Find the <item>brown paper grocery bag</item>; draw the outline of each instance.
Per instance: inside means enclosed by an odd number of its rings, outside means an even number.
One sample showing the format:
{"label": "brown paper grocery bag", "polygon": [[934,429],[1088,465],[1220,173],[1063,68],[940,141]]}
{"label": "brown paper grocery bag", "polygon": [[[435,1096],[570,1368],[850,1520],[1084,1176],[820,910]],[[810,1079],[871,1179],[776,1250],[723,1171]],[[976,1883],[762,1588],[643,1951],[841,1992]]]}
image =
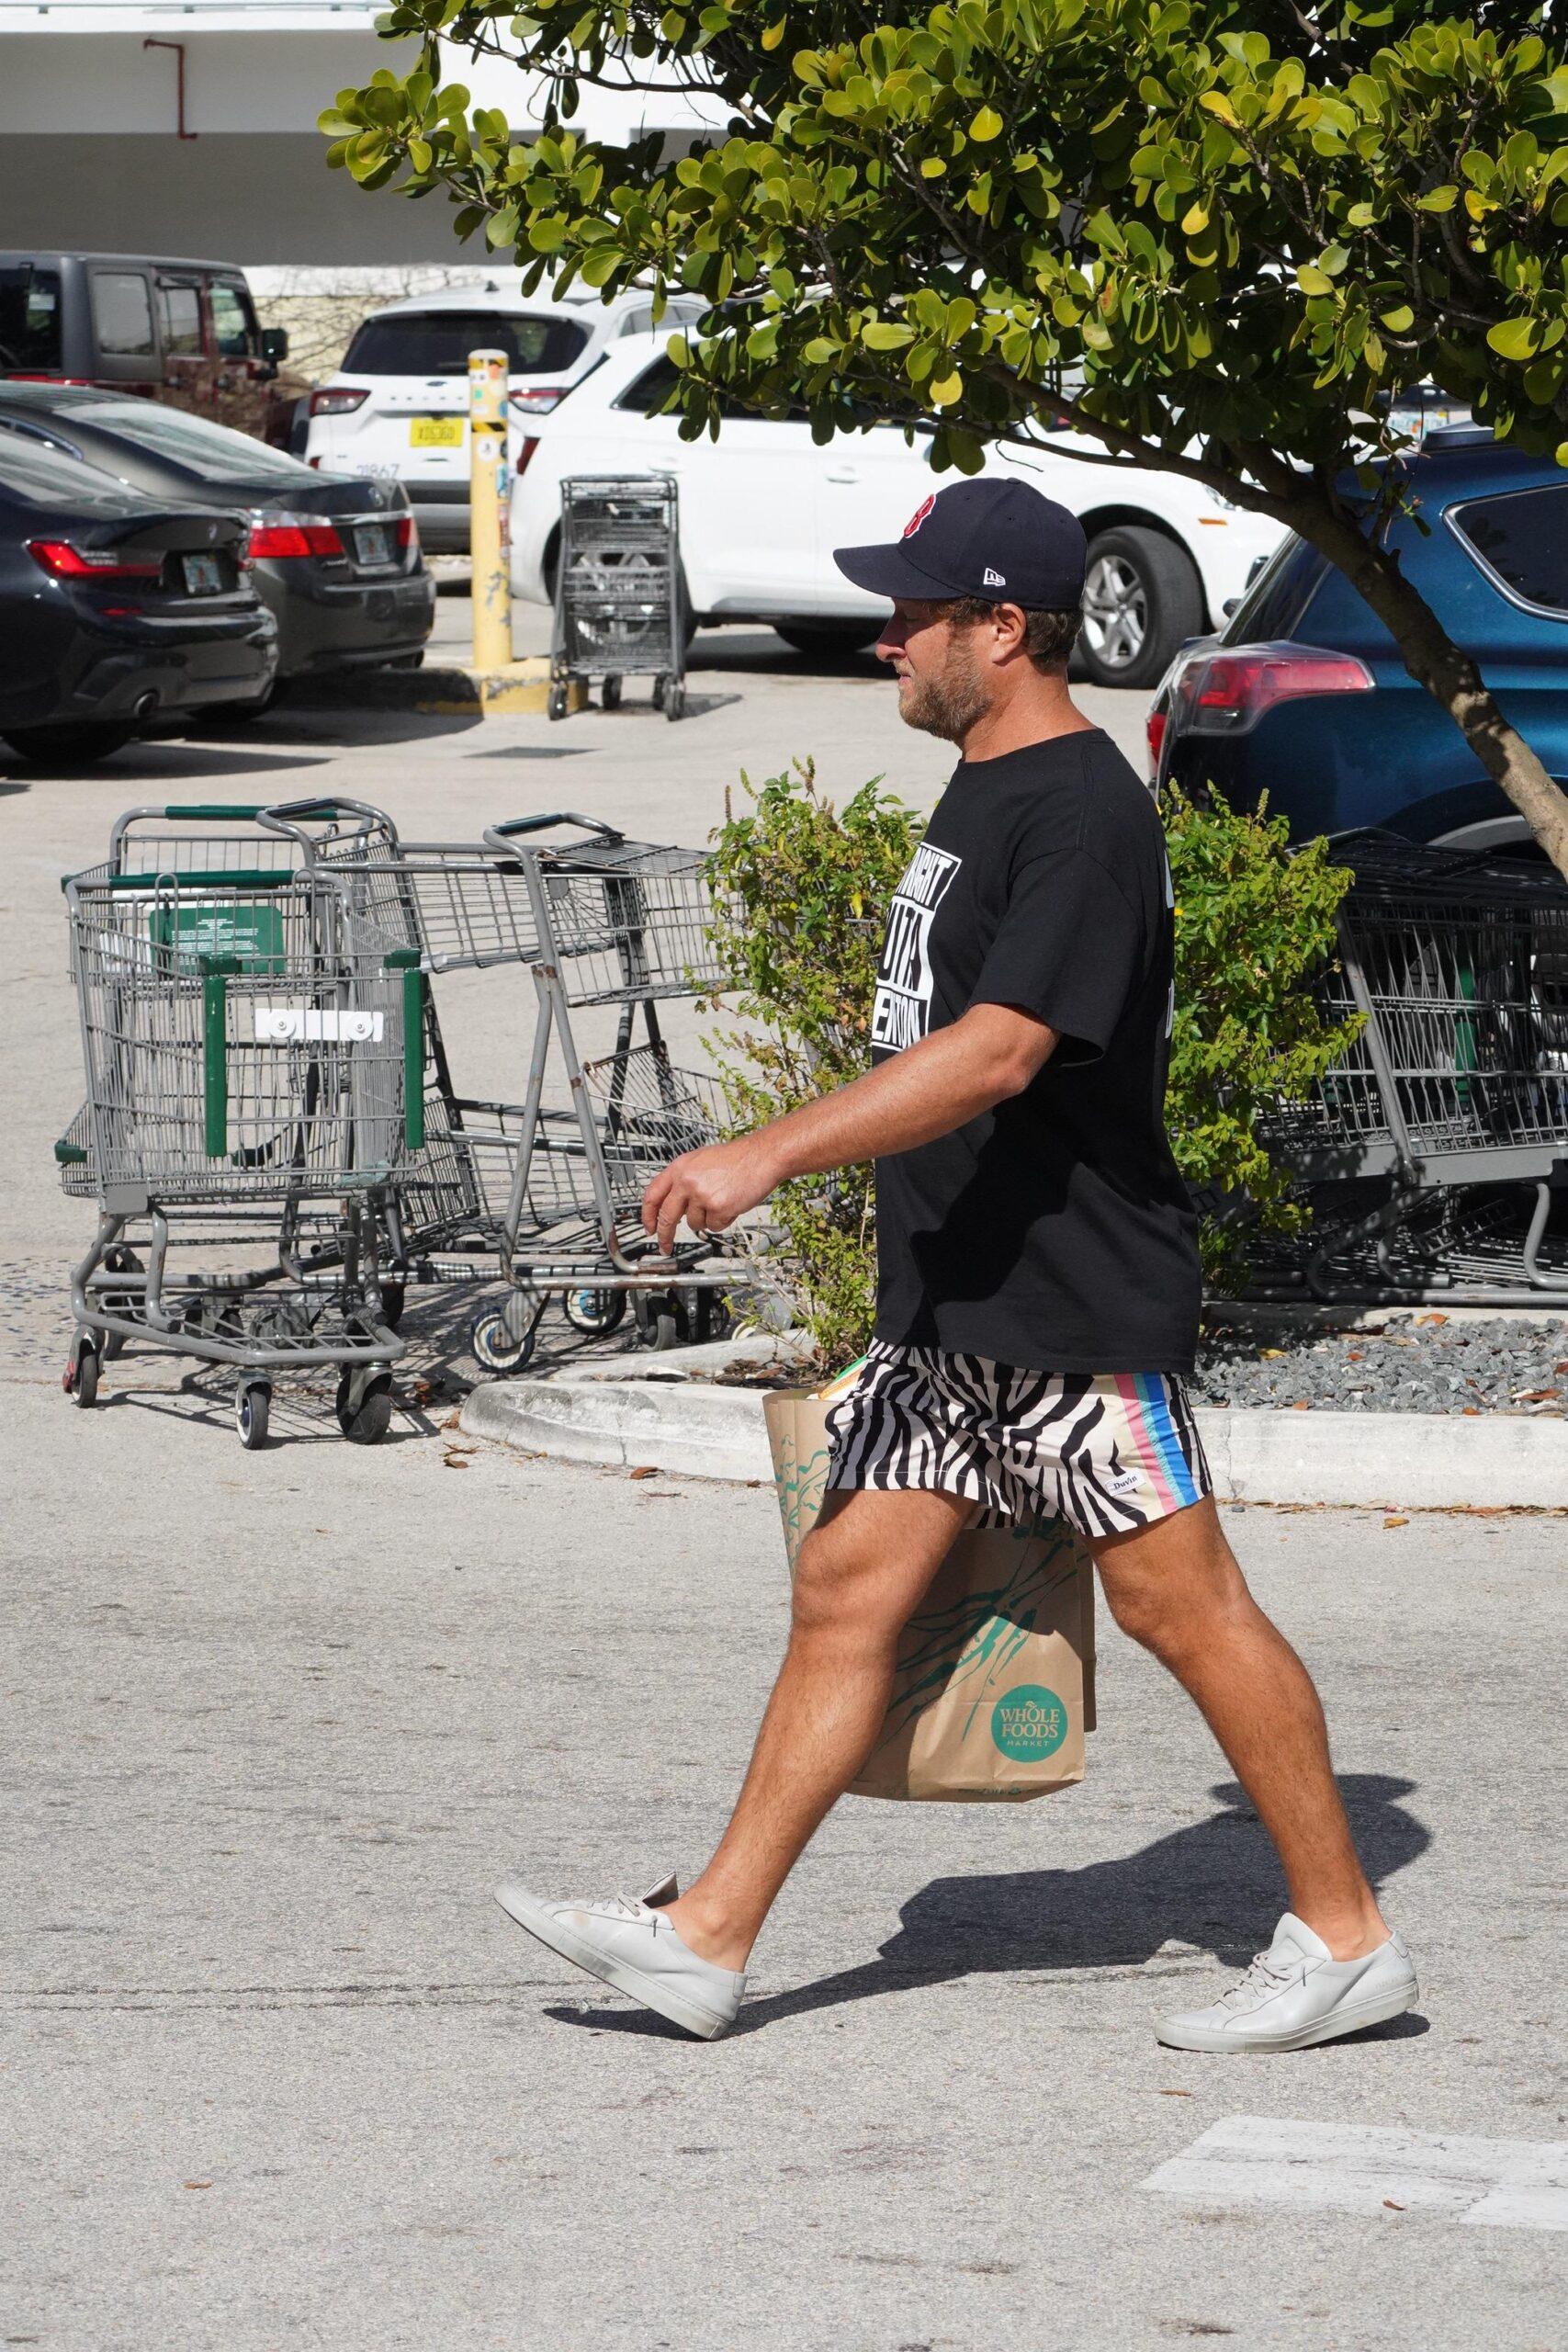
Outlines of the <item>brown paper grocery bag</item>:
{"label": "brown paper grocery bag", "polygon": [[[1021,1801],[1082,1781],[1085,1733],[1094,1725],[1093,1566],[1075,1534],[1060,1521],[1043,1520],[1035,1527],[975,1531],[959,1537],[901,1637],[893,1700],[881,1736],[850,1792],[895,1800]],[[802,1390],[770,1395],[764,1408],[791,1571],[823,1500],[828,1468],[827,1401]]]}

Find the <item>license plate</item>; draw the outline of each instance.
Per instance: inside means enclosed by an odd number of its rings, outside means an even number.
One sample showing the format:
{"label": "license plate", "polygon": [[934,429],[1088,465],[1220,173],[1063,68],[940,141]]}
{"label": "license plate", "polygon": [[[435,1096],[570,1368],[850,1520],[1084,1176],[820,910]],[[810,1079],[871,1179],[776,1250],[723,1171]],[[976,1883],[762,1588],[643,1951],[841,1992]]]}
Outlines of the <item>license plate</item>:
{"label": "license plate", "polygon": [[188,594],[194,594],[220,593],[223,586],[222,571],[219,560],[213,555],[202,553],[183,555],[182,563],[186,589]]}
{"label": "license plate", "polygon": [[461,447],[464,442],[465,422],[461,417],[437,416],[421,416],[412,418],[410,424],[410,443],[414,447]]}
{"label": "license plate", "polygon": [[359,526],[355,535],[358,561],[364,566],[384,566],[391,560],[391,550],[388,528],[382,525]]}

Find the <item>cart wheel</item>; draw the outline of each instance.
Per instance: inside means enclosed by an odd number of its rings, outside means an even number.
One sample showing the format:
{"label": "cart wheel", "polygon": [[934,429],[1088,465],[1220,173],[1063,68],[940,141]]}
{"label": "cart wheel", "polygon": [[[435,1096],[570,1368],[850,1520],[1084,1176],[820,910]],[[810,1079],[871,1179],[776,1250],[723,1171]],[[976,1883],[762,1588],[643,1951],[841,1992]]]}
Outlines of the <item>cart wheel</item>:
{"label": "cart wheel", "polygon": [[522,1371],[531,1359],[536,1344],[537,1315],[519,1336],[514,1332],[505,1308],[481,1310],[470,1326],[469,1341],[471,1351],[482,1368],[503,1376]]}
{"label": "cart wheel", "polygon": [[271,1385],[265,1379],[253,1379],[242,1383],[236,1393],[235,1407],[236,1426],[243,1444],[246,1450],[260,1450],[266,1442],[268,1432]]}
{"label": "cart wheel", "polygon": [[635,1305],[638,1340],[643,1347],[660,1352],[674,1347],[682,1336],[681,1314],[677,1299],[671,1294],[637,1295]]}
{"label": "cart wheel", "polygon": [[336,1411],[340,1428],[349,1442],[364,1444],[377,1443],[385,1436],[390,1422],[393,1402],[392,1376],[385,1371],[366,1375],[355,1369],[345,1369],[340,1376],[336,1398]]}
{"label": "cart wheel", "polygon": [[547,707],[548,720],[555,721],[564,719],[568,711],[568,691],[564,683],[550,685]]}
{"label": "cart wheel", "polygon": [[588,1335],[604,1335],[616,1329],[626,1313],[626,1295],[623,1291],[589,1288],[581,1288],[565,1294],[561,1304],[566,1319],[574,1329]]}
{"label": "cart wheel", "polygon": [[700,1342],[719,1339],[728,1335],[730,1326],[730,1317],[721,1294],[712,1289],[701,1289],[694,1294],[692,1317],[695,1339]]}
{"label": "cart wheel", "polygon": [[662,706],[665,718],[672,722],[678,720],[683,716],[685,706],[684,682],[671,678],[666,684]]}
{"label": "cart wheel", "polygon": [[400,1281],[386,1281],[378,1284],[382,1319],[387,1327],[395,1332],[400,1330],[406,1302],[406,1284]]}
{"label": "cart wheel", "polygon": [[621,706],[623,679],[617,674],[605,675],[602,690],[602,706],[604,710],[613,711]]}
{"label": "cart wheel", "polygon": [[664,673],[657,673],[652,681],[651,698],[653,706],[656,709],[662,709],[667,684],[667,679]]}
{"label": "cart wheel", "polygon": [[98,1388],[100,1356],[96,1340],[85,1335],[77,1341],[73,1356],[68,1363],[62,1385],[80,1408],[89,1408],[96,1403]]}

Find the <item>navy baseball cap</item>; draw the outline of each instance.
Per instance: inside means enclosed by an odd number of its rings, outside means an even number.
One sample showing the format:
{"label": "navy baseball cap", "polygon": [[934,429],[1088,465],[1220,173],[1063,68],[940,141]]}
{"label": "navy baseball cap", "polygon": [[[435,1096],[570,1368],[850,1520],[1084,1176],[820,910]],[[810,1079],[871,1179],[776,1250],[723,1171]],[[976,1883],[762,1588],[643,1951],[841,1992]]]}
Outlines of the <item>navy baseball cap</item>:
{"label": "navy baseball cap", "polygon": [[1070,512],[1026,483],[998,479],[969,479],[926,496],[896,542],[835,549],[833,560],[851,582],[877,595],[921,600],[972,596],[1040,610],[1077,609],[1086,581],[1087,541],[1082,526]]}

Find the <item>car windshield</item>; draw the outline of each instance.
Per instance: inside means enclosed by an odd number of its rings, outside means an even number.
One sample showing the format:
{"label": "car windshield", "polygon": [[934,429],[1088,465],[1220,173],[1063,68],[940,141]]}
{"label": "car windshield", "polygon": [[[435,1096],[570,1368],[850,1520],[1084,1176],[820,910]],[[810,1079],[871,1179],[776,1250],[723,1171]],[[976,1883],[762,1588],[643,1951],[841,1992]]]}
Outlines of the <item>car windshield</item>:
{"label": "car windshield", "polygon": [[0,368],[53,369],[62,365],[60,281],[58,271],[28,265],[0,266]]}
{"label": "car windshield", "polygon": [[101,472],[12,431],[0,429],[0,492],[44,509],[65,507],[74,511],[125,514],[141,503]]}
{"label": "car windshield", "polygon": [[513,372],[532,375],[558,374],[569,368],[587,345],[590,330],[573,322],[551,316],[477,311],[389,313],[365,322],[354,337],[343,364],[344,374],[395,376],[467,376],[469,352],[479,349],[504,351]]}
{"label": "car windshield", "polygon": [[1452,516],[1457,532],[1503,585],[1523,602],[1557,614],[1568,612],[1568,504],[1562,486],[1554,485],[1467,502]]}
{"label": "car windshield", "polygon": [[1282,641],[1292,638],[1325,566],[1325,560],[1293,534],[1287,537],[1265,565],[1225,626],[1223,637],[1231,644]]}
{"label": "car windshield", "polygon": [[232,428],[145,400],[129,398],[84,401],[77,412],[83,422],[120,437],[215,484],[320,485],[321,477],[300,461]]}

